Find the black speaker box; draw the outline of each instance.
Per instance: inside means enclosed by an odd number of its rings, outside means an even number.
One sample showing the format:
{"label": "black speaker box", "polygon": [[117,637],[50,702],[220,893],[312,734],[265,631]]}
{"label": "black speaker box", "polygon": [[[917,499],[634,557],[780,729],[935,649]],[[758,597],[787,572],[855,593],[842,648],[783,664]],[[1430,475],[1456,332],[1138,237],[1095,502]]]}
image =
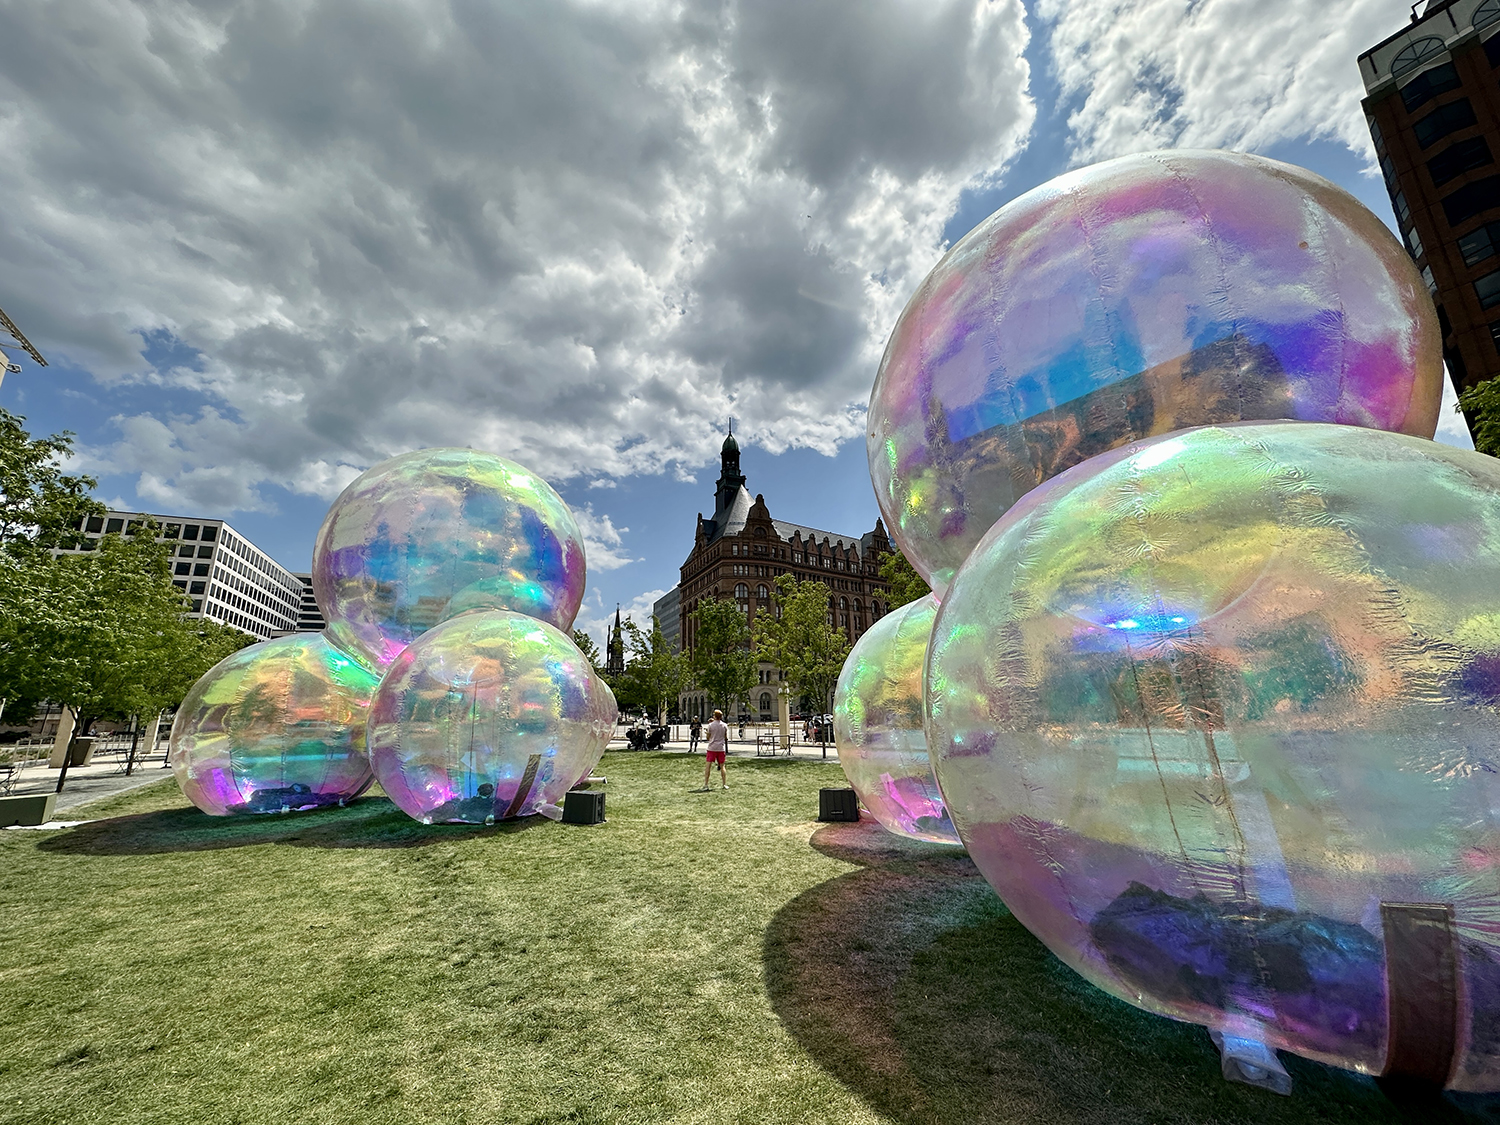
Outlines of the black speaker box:
{"label": "black speaker box", "polygon": [[562,822],[572,824],[597,824],[605,821],[605,792],[571,790],[564,797]]}
{"label": "black speaker box", "polygon": [[858,796],[853,788],[819,789],[819,822],[854,822],[860,819]]}

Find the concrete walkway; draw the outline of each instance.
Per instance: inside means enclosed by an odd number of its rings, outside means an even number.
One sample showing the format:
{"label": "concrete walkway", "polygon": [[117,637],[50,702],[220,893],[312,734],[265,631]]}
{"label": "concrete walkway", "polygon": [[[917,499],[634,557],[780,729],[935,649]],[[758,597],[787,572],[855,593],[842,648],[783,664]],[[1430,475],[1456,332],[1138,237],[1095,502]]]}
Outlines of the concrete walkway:
{"label": "concrete walkway", "polygon": [[[164,767],[166,753],[162,752],[145,759],[138,755],[130,776],[125,776],[123,755],[117,759],[113,754],[103,756],[86,766],[69,768],[62,794],[58,795],[54,815],[87,803],[169,778],[172,772]],[[13,791],[14,795],[53,793],[61,770],[49,768],[44,762],[25,767]]]}
{"label": "concrete walkway", "polygon": [[[103,755],[87,766],[69,768],[63,791],[55,804],[55,817],[88,803],[170,778],[172,774],[165,766],[164,747],[162,752],[146,757],[138,755],[130,777],[124,774],[124,756]],[[12,792],[17,795],[55,792],[60,770],[49,768],[44,762],[26,767]],[[797,760],[838,762],[837,749],[829,743],[825,759],[821,746],[794,741],[790,758]],[[757,756],[753,732],[747,731],[746,741],[729,740],[730,758],[748,758]],[[689,754],[689,741],[685,737],[662,746],[662,752]],[[609,751],[629,751],[628,743],[621,731],[609,742]],[[696,755],[702,756],[705,747],[701,741]],[[687,727],[681,726],[678,731],[685,736]],[[778,758],[787,759],[783,752]]]}

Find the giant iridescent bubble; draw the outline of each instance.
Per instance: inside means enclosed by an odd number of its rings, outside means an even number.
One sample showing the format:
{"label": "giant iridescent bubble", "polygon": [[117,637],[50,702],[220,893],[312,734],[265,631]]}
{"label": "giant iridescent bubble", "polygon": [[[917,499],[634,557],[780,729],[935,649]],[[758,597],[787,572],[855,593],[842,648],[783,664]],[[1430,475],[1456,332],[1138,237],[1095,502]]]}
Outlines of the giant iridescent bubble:
{"label": "giant iridescent bubble", "polygon": [[398,806],[423,823],[486,823],[538,813],[553,813],[567,791],[590,771],[602,755],[618,715],[613,695],[572,641],[551,624],[505,609],[465,613],[432,629],[401,653],[383,678],[371,707],[368,736],[372,766],[384,790]]}
{"label": "giant iridescent bubble", "polygon": [[1193,426],[1254,419],[1320,420],[1432,436],[1439,408],[1442,372],[1439,329],[1432,303],[1410,259],[1381,221],[1349,194],[1310,172],[1261,157],[1221,152],[1158,152],[1128,156],[1066,174],[1007,204],[968,234],[939,262],[912,297],[889,340],[869,404],[868,457],[880,506],[894,540],[939,594],[980,537],[1025,492],[1076,463],[1130,441]]}
{"label": "giant iridescent bubble", "polygon": [[213,815],[284,812],[342,804],[364,792],[373,780],[364,745],[367,710],[378,680],[356,660],[335,648],[320,634],[303,633],[258,643],[231,654],[198,680],[177,711],[170,738],[170,764],[185,795],[198,808]]}
{"label": "giant iridescent bubble", "polygon": [[1152,440],[1069,472],[1029,494],[993,527],[955,577],[936,618],[926,668],[928,741],[953,821],[977,864],[1016,916],[1063,960],[1106,991],[1148,1009],[1370,1074],[1428,1051],[1430,1077],[1450,1078],[1443,1035],[1456,1052],[1450,1084],[1475,1091],[1500,1089],[1500,461],[1409,436],[1324,424],[1266,423],[1199,429]]}
{"label": "giant iridescent bubble", "polygon": [[586,582],[583,541],[569,508],[545,480],[521,466],[498,456],[467,449],[423,449],[375,465],[350,484],[330,508],[316,539],[312,570],[314,590],[332,640],[382,670],[416,637],[448,617],[477,608],[511,608],[568,630],[577,611]]}
{"label": "giant iridescent bubble", "polygon": [[922,671],[937,604],[931,594],[882,616],[861,638],[847,656],[835,691],[834,732],[842,769],[864,806],[884,828],[901,835],[935,842],[958,844],[960,840],[948,816],[928,756],[923,726]]}

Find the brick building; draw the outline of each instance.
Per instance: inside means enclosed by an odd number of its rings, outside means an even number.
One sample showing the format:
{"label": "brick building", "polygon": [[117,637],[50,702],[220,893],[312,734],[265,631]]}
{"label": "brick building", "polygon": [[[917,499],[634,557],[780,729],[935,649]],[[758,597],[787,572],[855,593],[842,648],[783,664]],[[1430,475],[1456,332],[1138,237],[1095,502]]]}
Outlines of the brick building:
{"label": "brick building", "polygon": [[[691,615],[701,599],[711,596],[736,602],[753,628],[758,615],[772,611],[771,597],[774,578],[784,573],[821,581],[830,586],[830,621],[855,642],[887,609],[886,588],[878,573],[882,556],[893,549],[879,518],[871,531],[859,537],[815,529],[773,518],[762,494],[751,497],[741,470],[739,445],[731,432],[721,448],[721,474],[716,484],[714,512],[711,517],[698,516],[694,547],[680,570],[680,584],[656,604],[664,608],[675,605],[680,648],[692,651],[696,627]],[[769,721],[775,715],[778,670],[761,665],[758,686],[750,693],[748,717]],[[705,717],[707,702],[702,693],[687,693],[680,702],[684,717]],[[663,622],[664,633],[671,634],[669,623]]]}
{"label": "brick building", "polygon": [[1367,96],[1362,103],[1403,240],[1435,299],[1443,336],[1444,356],[1451,379],[1460,391],[1500,373],[1500,167],[1495,163],[1500,136],[1500,0],[1429,0],[1419,15],[1414,7],[1410,24],[1360,55],[1358,61]]}

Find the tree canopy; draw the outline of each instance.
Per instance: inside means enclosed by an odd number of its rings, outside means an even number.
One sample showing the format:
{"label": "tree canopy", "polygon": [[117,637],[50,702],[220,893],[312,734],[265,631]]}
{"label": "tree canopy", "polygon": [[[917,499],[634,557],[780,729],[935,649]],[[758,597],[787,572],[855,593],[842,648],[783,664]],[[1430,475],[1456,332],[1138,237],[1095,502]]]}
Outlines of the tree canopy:
{"label": "tree canopy", "polygon": [[617,677],[613,686],[622,709],[645,708],[656,714],[658,721],[663,721],[667,711],[684,689],[690,678],[689,662],[685,656],[673,650],[662,632],[658,619],[653,615],[649,634],[630,619],[623,623],[628,658],[623,674]]}
{"label": "tree canopy", "polygon": [[691,663],[692,682],[707,694],[710,705],[722,708],[727,716],[734,713],[733,705],[741,701],[756,684],[756,657],[751,645],[750,630],[745,616],[735,602],[710,596],[701,600],[691,616],[696,622],[696,640]]}
{"label": "tree canopy", "polygon": [[1476,450],[1489,455],[1500,457],[1500,378],[1491,378],[1459,394],[1458,405],[1474,422],[1472,434]]}
{"label": "tree canopy", "polygon": [[824,713],[849,650],[848,638],[831,621],[829,586],[819,581],[799,581],[792,575],[783,575],[775,578],[773,603],[777,611],[757,617],[756,648],[759,660],[772,664],[784,672],[794,694],[805,697],[817,713]]}
{"label": "tree canopy", "polygon": [[33,440],[18,417],[0,411],[0,697],[26,705],[45,699],[71,708],[84,720],[153,714],[178,702],[201,674],[230,652],[253,641],[252,637],[213,622],[186,619],[186,598],[171,582],[168,546],[155,542],[156,527],[147,524],[129,537],[104,535],[95,552],[54,557],[54,549],[75,546],[83,539],[78,527],[85,516],[105,510],[87,494],[96,482],[62,472],[59,461],[71,452],[71,434]]}
{"label": "tree canopy", "polygon": [[880,578],[887,583],[889,608],[895,609],[926,596],[930,591],[928,584],[899,550],[893,550],[882,559],[879,569]]}

